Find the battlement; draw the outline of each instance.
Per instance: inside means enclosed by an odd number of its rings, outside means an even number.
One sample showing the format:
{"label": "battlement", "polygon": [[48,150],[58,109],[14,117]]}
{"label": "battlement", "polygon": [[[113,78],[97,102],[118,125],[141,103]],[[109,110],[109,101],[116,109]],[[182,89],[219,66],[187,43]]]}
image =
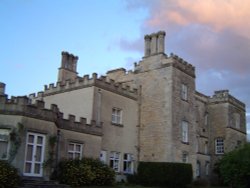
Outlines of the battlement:
{"label": "battlement", "polygon": [[178,56],[172,53],[170,53],[170,57],[173,61],[173,65],[176,69],[177,68],[182,71],[195,78],[195,67],[191,64],[190,64]]}
{"label": "battlement", "polygon": [[45,109],[45,105],[44,101],[41,101],[37,100],[35,104],[31,104],[30,100],[29,98],[25,96],[21,97],[13,97],[10,99],[7,98],[7,95],[1,95],[0,98],[0,114],[13,115],[18,115],[30,117],[47,121],[55,122],[58,128],[74,131],[97,135],[101,135],[102,133],[102,123],[98,126],[94,120],[92,120],[90,124],[87,124],[85,118],[80,118],[80,122],[76,122],[75,120],[75,116],[74,115],[70,115],[69,114],[68,119],[63,119],[63,113],[58,110],[60,109],[56,106],[58,105],[52,104],[49,109]]}
{"label": "battlement", "polygon": [[227,102],[232,104],[245,111],[245,104],[231,95],[229,94],[229,90],[218,90],[220,91],[215,91],[213,96],[211,98],[210,96],[209,102],[213,104],[216,103],[214,104],[221,103],[225,103]]}
{"label": "battlement", "polygon": [[74,80],[68,80],[65,82],[59,82],[58,81],[56,85],[52,84],[54,83],[47,85],[44,86],[44,91],[40,92],[37,93],[37,95],[33,93],[28,96],[32,99],[33,98],[46,96],[56,94],[62,92],[80,89],[88,87],[94,86],[113,92],[123,95],[130,98],[135,99],[137,98],[137,89],[124,84],[116,83],[113,79],[109,79],[105,76],[100,76],[99,79],[97,73],[93,73],[91,79],[89,75],[85,75],[82,77],[78,77]]}

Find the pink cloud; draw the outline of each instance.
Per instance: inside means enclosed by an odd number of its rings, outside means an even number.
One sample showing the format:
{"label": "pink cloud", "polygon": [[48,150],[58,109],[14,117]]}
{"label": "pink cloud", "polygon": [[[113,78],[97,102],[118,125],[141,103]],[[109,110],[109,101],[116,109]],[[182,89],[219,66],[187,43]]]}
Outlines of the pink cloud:
{"label": "pink cloud", "polygon": [[166,0],[159,0],[155,2],[155,6],[150,8],[150,16],[146,23],[146,26],[151,27],[160,27],[173,24],[185,26],[186,25],[195,23],[202,24],[206,25],[210,27],[215,31],[220,31],[226,29],[231,29],[239,34],[250,38],[250,23],[249,19],[250,15],[250,4],[249,0],[204,0]]}

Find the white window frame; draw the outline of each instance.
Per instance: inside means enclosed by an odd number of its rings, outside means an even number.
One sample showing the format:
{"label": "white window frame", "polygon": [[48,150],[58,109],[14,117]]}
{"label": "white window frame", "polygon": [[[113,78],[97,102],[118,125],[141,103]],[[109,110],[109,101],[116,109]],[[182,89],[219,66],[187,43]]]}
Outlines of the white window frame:
{"label": "white window frame", "polygon": [[121,125],[122,123],[122,109],[114,107],[113,109],[112,107],[112,114],[111,121],[112,123]]}
{"label": "white window frame", "polygon": [[182,121],[181,125],[182,137],[182,142],[187,143],[188,143],[189,138],[188,137],[188,131],[189,133],[188,128],[189,125],[187,121]]}
{"label": "white window frame", "polygon": [[6,143],[7,145],[5,157],[3,157],[4,153],[3,152],[2,156],[0,156],[0,160],[8,160],[9,156],[9,152],[10,144],[9,139],[10,129],[0,129],[0,136],[1,134],[0,138],[0,142]]}
{"label": "white window frame", "polygon": [[188,154],[189,153],[185,151],[183,152],[182,153],[182,162],[184,163],[188,163],[189,159]]}
{"label": "white window frame", "polygon": [[125,153],[124,152],[123,159],[123,172],[127,174],[133,174],[134,166],[133,154]]}
{"label": "white window frame", "polygon": [[215,141],[215,154],[224,154],[224,139],[222,138],[216,138]]}
{"label": "white window frame", "polygon": [[[77,155],[79,155],[79,158],[78,159],[82,159],[83,148],[83,144],[75,142],[69,142],[68,145],[68,150],[67,154],[69,159],[71,159],[69,155],[70,154],[72,154],[72,159],[77,159],[76,154]],[[70,145],[73,145],[73,149],[71,151],[70,149]],[[75,149],[78,147],[76,146],[80,146],[80,151]]]}
{"label": "white window frame", "polygon": [[181,84],[181,98],[182,100],[186,100],[187,102],[188,96],[188,86],[185,84]]}
{"label": "white window frame", "polygon": [[115,172],[120,172],[120,153],[118,152],[111,152],[110,155],[110,167],[114,169]]}

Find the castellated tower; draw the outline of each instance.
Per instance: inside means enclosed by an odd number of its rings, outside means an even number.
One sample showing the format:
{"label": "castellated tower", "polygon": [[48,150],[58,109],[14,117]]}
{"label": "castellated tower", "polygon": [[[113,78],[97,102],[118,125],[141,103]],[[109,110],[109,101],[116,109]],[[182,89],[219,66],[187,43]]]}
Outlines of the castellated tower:
{"label": "castellated tower", "polygon": [[139,161],[164,162],[183,162],[192,163],[194,170],[196,166],[195,139],[196,138],[195,129],[195,68],[177,56],[172,54],[168,57],[165,53],[165,31],[158,31],[160,32],[145,36],[145,53],[142,61],[135,65],[133,74],[128,74],[121,76],[120,72],[116,74],[112,71],[108,72],[108,77],[118,80],[118,82],[129,83],[139,88],[139,98],[138,102],[139,106],[139,127],[140,131],[139,138]]}
{"label": "castellated tower", "polygon": [[76,69],[77,71],[77,65],[78,57],[73,55],[74,54],[70,54],[67,52],[62,52],[62,54],[61,67],[59,68],[58,77],[58,82],[65,82],[67,80],[75,80],[77,76],[77,74]]}

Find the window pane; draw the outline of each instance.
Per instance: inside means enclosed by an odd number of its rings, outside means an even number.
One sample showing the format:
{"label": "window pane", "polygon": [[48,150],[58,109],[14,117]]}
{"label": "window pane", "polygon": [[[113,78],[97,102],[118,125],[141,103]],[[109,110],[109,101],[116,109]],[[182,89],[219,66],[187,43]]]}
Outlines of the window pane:
{"label": "window pane", "polygon": [[36,159],[35,157],[36,161],[40,161],[39,162],[41,161],[42,153],[42,147],[41,146],[37,146],[36,151]]}
{"label": "window pane", "polygon": [[33,145],[32,147],[32,145],[28,145],[27,149],[27,153],[26,160],[28,161],[32,161]]}
{"label": "window pane", "polygon": [[39,136],[37,138],[37,144],[42,144],[43,142],[43,137]]}
{"label": "window pane", "polygon": [[81,145],[77,144],[76,147],[76,151],[79,151],[80,153],[81,149]]}
{"label": "window pane", "polygon": [[34,135],[28,135],[28,143],[34,143]]}
{"label": "window pane", "polygon": [[25,173],[31,173],[31,163],[26,162],[25,165]]}
{"label": "window pane", "polygon": [[40,174],[40,172],[41,164],[35,164],[34,174],[35,173],[36,174]]}
{"label": "window pane", "polygon": [[69,151],[73,151],[74,149],[74,144],[69,144]]}
{"label": "window pane", "polygon": [[0,159],[6,159],[7,157],[8,142],[2,141],[0,141]]}
{"label": "window pane", "polygon": [[68,153],[68,157],[69,159],[73,159],[73,153]]}

